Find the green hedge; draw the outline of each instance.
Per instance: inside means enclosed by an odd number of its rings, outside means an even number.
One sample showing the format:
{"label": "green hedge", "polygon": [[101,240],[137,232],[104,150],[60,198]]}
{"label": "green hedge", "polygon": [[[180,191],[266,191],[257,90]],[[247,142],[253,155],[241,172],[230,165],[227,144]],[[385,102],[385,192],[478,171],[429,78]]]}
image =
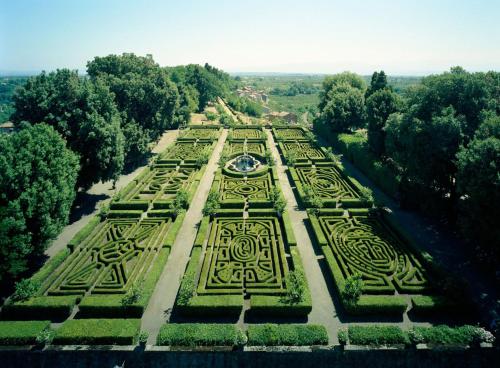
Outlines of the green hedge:
{"label": "green hedge", "polygon": [[143,211],[139,210],[110,210],[108,214],[108,218],[139,218],[143,215]]}
{"label": "green hedge", "polygon": [[2,309],[2,318],[7,319],[29,320],[38,319],[43,320],[47,319],[52,320],[61,320],[67,318],[72,312],[74,306],[79,298],[79,296],[73,295],[67,296],[43,296],[33,297],[25,301],[21,301],[4,305]]}
{"label": "green hedge", "polygon": [[366,138],[358,135],[348,134],[341,134],[334,138],[332,142],[334,147],[340,151],[351,162],[369,178],[381,188],[384,192],[393,197],[397,195],[399,188],[399,180],[396,174],[373,155],[368,146]]}
{"label": "green hedge", "polygon": [[211,316],[238,317],[241,313],[244,301],[242,293],[235,295],[196,295],[191,298],[187,304],[183,305],[177,305],[179,312],[183,315],[197,317]]}
{"label": "green hedge", "polygon": [[139,210],[143,211],[147,210],[149,206],[149,202],[147,201],[120,201],[118,202],[112,202],[110,205],[110,209],[113,210]]}
{"label": "green hedge", "polygon": [[408,335],[400,327],[394,326],[383,326],[373,325],[371,326],[349,326],[348,330],[349,342],[355,345],[374,345],[397,344],[408,344],[409,342]]}
{"label": "green hedge", "polygon": [[66,321],[56,332],[53,342],[53,344],[77,344],[81,345],[90,344],[111,344],[126,345],[135,344],[137,336],[139,332],[141,323],[140,319],[76,319]]}
{"label": "green hedge", "polygon": [[264,324],[262,325],[249,325],[248,330],[248,345],[259,346],[299,346],[322,345],[328,345],[328,335],[324,326],[320,325],[281,324]]}
{"label": "green hedge", "polygon": [[139,299],[135,302],[129,305],[121,304],[125,295],[121,294],[89,295],[84,297],[79,305],[79,309],[78,318],[114,318],[118,317],[125,318],[140,318],[142,315],[147,305],[166,263],[170,253],[170,248],[162,248],[159,253],[153,265],[143,277],[143,282],[140,289],[141,293]]}
{"label": "green hedge", "polygon": [[35,274],[30,278],[33,283],[40,285],[45,281],[52,275],[53,275],[55,271],[64,261],[70,254],[71,252],[69,248],[64,248],[47,261]]}
{"label": "green hedge", "polygon": [[406,298],[402,296],[386,295],[362,295],[355,305],[344,303],[345,308],[350,314],[359,315],[389,315],[398,316],[403,314],[406,310],[408,306]]}
{"label": "green hedge", "polygon": [[243,334],[235,325],[231,324],[199,323],[195,323],[173,324],[169,323],[161,326],[160,331],[157,337],[157,345],[192,346],[235,346],[241,342]]}
{"label": "green hedge", "polygon": [[101,219],[99,215],[95,215],[95,216],[90,219],[90,220],[81,230],[77,232],[73,238],[69,241],[68,246],[71,250],[81,243],[81,241],[85,239],[95,228],[101,221]]}
{"label": "green hedge", "polygon": [[457,327],[451,327],[444,325],[438,325],[440,326],[426,327],[417,327],[413,328],[413,331],[420,335],[423,343],[434,345],[470,345],[474,340],[477,335],[477,327],[468,325]]}
{"label": "green hedge", "polygon": [[0,321],[0,345],[30,345],[36,343],[36,338],[39,333],[50,327],[50,321]]}
{"label": "green hedge", "polygon": [[418,295],[411,297],[412,307],[411,311],[417,315],[425,316],[432,315],[437,313],[442,314],[454,313],[461,309],[456,303],[454,303],[447,298],[442,296],[428,295]]}

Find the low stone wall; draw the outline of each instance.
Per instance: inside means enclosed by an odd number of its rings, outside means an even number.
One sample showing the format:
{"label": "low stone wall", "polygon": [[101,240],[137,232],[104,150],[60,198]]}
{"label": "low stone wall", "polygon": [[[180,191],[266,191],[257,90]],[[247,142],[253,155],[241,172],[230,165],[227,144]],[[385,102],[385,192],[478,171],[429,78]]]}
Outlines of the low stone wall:
{"label": "low stone wall", "polygon": [[412,349],[370,349],[352,346],[344,350],[338,347],[314,349],[306,348],[247,348],[243,351],[231,351],[227,349],[179,350],[167,347],[124,347],[103,346],[97,347],[81,347],[65,346],[63,347],[50,347],[43,350],[4,348],[0,349],[0,366],[5,368],[40,367],[69,367],[73,368],[94,367],[132,367],[136,368],[141,367],[232,367],[236,368],[247,367],[271,367],[275,368],[308,367],[314,368],[323,367],[368,367],[373,368],[412,367],[450,367],[459,368],[494,367],[500,360],[500,348],[446,349],[430,349],[426,348]]}

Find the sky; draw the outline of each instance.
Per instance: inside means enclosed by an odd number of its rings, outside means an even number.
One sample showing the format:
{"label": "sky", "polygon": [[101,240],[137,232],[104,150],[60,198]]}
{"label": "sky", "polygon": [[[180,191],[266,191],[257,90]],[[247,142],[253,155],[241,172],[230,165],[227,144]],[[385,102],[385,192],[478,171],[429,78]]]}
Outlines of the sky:
{"label": "sky", "polygon": [[141,55],[151,54],[161,66],[206,62],[230,72],[334,73],[348,70],[362,74],[370,74],[375,70],[384,70],[391,75],[421,75],[446,71],[452,66],[459,65],[471,71],[500,70],[500,0],[255,0],[251,1],[231,0],[23,0],[0,0],[0,72],[35,72],[66,67],[84,73],[86,63],[94,57],[131,52]]}

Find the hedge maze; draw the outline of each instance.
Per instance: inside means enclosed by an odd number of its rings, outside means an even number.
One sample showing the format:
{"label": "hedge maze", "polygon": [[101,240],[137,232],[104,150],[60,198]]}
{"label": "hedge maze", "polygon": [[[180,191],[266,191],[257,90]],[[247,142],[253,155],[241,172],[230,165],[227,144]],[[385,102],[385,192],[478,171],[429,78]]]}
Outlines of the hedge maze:
{"label": "hedge maze", "polygon": [[280,141],[281,140],[307,140],[307,136],[306,136],[304,128],[300,127],[290,127],[286,126],[288,127],[273,127],[272,131],[274,136],[276,140]]}
{"label": "hedge maze", "polygon": [[253,140],[259,140],[264,139],[264,133],[261,127],[244,127],[238,126],[234,128],[233,129],[229,138],[231,139],[238,140],[246,140],[244,139]]}
{"label": "hedge maze", "polygon": [[[218,136],[219,129],[191,129],[188,135],[198,139],[178,141],[164,152],[113,198],[108,210],[96,215],[68,244],[68,249],[63,250],[49,261],[31,278],[37,289],[35,295],[26,300],[18,301],[9,300],[2,308],[2,318],[13,320],[41,319],[61,321],[68,318],[77,304],[79,309],[76,315],[82,325],[80,335],[87,325],[86,321],[98,323],[112,317],[113,324],[119,332],[130,320],[116,318],[141,318],[169,256],[171,248],[185,216],[184,212],[177,212],[169,208],[177,193],[183,189],[187,192],[189,202],[193,197],[205,168],[194,164],[201,152],[210,152],[216,143],[205,139]],[[75,320],[68,320],[63,326],[69,325]],[[120,336],[116,336],[115,342],[120,343]],[[137,327],[129,342],[135,337]]]}
{"label": "hedge maze", "polygon": [[147,209],[151,202],[155,208],[168,208],[168,204],[172,202],[177,192],[182,189],[188,191],[192,197],[203,172],[199,170],[193,165],[183,165],[177,166],[174,164],[154,164],[143,172],[117,195],[111,205],[111,209]]}
{"label": "hedge maze", "polygon": [[221,130],[220,126],[212,125],[208,126],[204,125],[192,125],[180,134],[179,140],[217,140],[220,134]]}
{"label": "hedge maze", "polygon": [[279,141],[278,145],[283,156],[286,158],[293,155],[296,158],[297,162],[301,162],[305,163],[310,162],[320,162],[329,161],[326,157],[325,153],[322,148],[318,146],[314,143],[309,141]]}
{"label": "hedge maze", "polygon": [[361,185],[354,179],[347,175],[333,163],[319,163],[315,165],[301,164],[297,164],[293,167],[289,167],[290,176],[296,188],[299,198],[305,207],[309,207],[308,198],[309,194],[304,190],[307,188],[312,191],[314,195],[321,199],[324,207],[335,207],[339,205],[346,207],[366,207],[367,205],[360,197]]}
{"label": "hedge maze", "polygon": [[178,141],[175,145],[168,149],[161,155],[158,161],[159,164],[168,164],[175,163],[173,164],[186,163],[195,163],[198,158],[205,152],[211,152],[216,142],[208,141],[189,141]]}
{"label": "hedge maze", "polygon": [[172,223],[172,217],[153,217],[155,218],[135,219],[115,218],[107,219],[99,224],[94,230],[68,258],[65,262],[56,279],[51,284],[48,290],[47,295],[83,295],[87,292],[91,294],[124,294],[150,269],[163,245],[162,243]]}
{"label": "hedge maze", "polygon": [[[309,291],[306,284],[304,294],[299,301],[289,302],[286,297],[290,287],[288,276],[292,271],[303,275],[302,266],[289,218],[286,212],[280,217],[273,208],[270,194],[273,188],[279,188],[276,169],[266,166],[256,171],[245,174],[233,171],[223,167],[217,171],[212,187],[219,195],[221,209],[211,216],[205,216],[201,223],[181,285],[176,302],[176,310],[185,316],[198,317],[210,315],[239,317],[245,300],[249,298],[250,306],[249,314],[258,314],[286,316],[305,316],[311,311],[311,301]],[[234,128],[230,133],[231,140],[226,141],[224,150],[230,159],[246,152],[255,156],[265,164],[266,140],[249,140],[257,136],[253,131],[258,131],[261,137],[262,130],[250,128]],[[244,141],[235,138],[246,136]]]}
{"label": "hedge maze", "polygon": [[284,276],[288,271],[285,256],[285,252],[279,223],[276,217],[259,217],[245,219],[223,218],[215,218],[212,222],[197,292],[201,294],[280,293],[285,289]]}

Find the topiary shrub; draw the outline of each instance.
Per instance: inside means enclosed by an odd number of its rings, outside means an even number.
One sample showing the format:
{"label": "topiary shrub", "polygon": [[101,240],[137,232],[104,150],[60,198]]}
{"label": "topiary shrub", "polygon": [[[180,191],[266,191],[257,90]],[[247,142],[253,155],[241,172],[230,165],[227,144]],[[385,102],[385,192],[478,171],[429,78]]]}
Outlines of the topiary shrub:
{"label": "topiary shrub", "polygon": [[282,301],[287,304],[295,304],[299,303],[304,300],[304,295],[306,288],[305,282],[305,277],[302,271],[298,270],[294,270],[289,272],[286,276],[286,287],[287,285],[286,294],[282,297]]}
{"label": "topiary shrub", "polygon": [[362,293],[363,287],[363,283],[362,276],[360,273],[356,273],[351,275],[346,278],[342,295],[343,298],[346,303],[351,305],[355,305],[358,301]]}
{"label": "topiary shrub", "polygon": [[15,287],[15,291],[12,296],[12,301],[22,301],[27,300],[36,294],[40,286],[39,283],[35,282],[30,279],[24,279],[16,283]]}

